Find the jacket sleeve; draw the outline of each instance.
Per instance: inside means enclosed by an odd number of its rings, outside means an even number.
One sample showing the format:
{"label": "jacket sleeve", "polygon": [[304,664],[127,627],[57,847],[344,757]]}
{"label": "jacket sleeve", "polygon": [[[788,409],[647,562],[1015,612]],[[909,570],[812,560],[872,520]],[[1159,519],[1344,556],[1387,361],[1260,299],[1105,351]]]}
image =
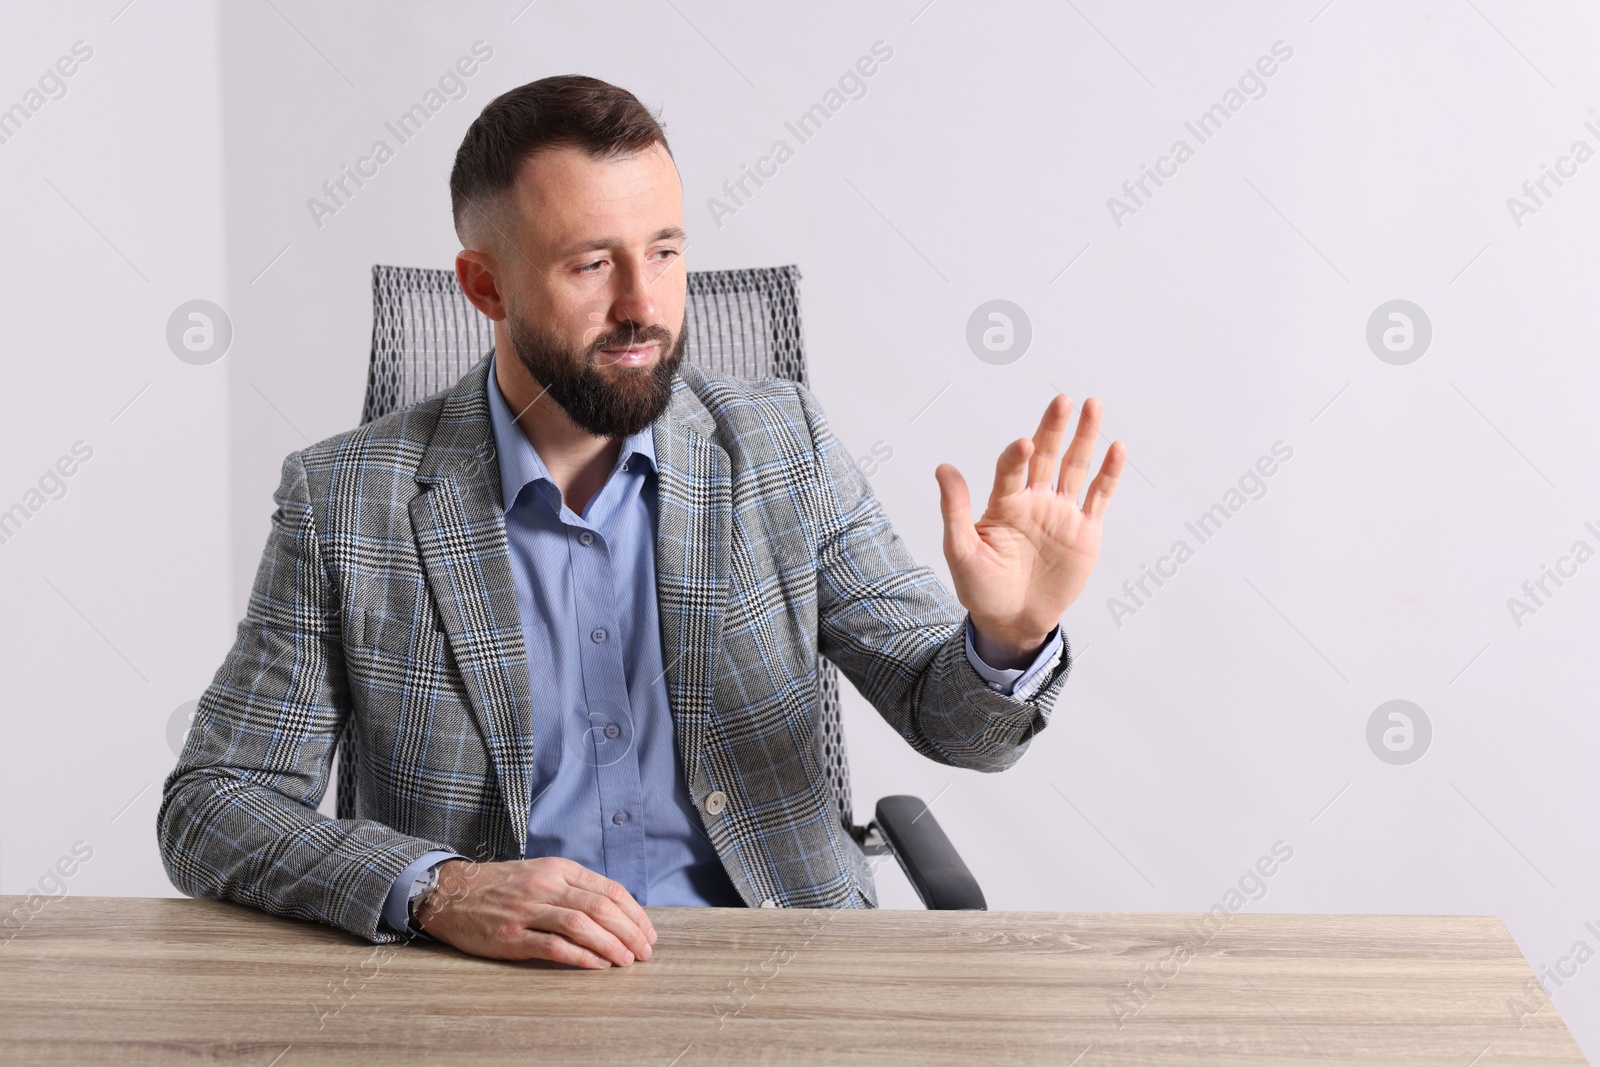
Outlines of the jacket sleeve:
{"label": "jacket sleeve", "polygon": [[380,925],[381,910],[395,878],[416,858],[443,845],[405,835],[373,820],[331,819],[316,811],[327,789],[336,742],[349,716],[337,598],[320,547],[302,454],[286,459],[268,541],[234,645],[200,701],[178,764],[167,778],[157,819],[157,836],[163,863],[175,887],[192,896],[236,901],[279,915],[328,923],[378,944],[409,938]]}
{"label": "jacket sleeve", "polygon": [[967,613],[928,567],[915,564],[900,537],[894,532],[859,468],[833,435],[814,397],[804,387],[797,387],[815,448],[814,507],[817,511],[819,651],[837,665],[862,694],[916,750],[939,762],[984,771],[1000,771],[1018,760],[1034,734],[1044,728],[1072,663],[1064,632],[1061,660],[1011,696],[994,691],[969,662],[966,650]]}

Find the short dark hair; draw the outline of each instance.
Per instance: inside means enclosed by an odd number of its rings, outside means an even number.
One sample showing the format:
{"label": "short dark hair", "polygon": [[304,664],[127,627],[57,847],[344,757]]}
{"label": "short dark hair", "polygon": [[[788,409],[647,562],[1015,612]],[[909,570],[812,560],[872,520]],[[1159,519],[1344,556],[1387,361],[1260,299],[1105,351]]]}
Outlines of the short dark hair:
{"label": "short dark hair", "polygon": [[488,104],[466,132],[455,158],[450,180],[453,219],[458,235],[466,245],[472,216],[495,215],[490,206],[513,188],[522,163],[538,149],[557,146],[576,146],[598,159],[635,154],[658,142],[671,155],[663,129],[656,116],[629,91],[594,78],[578,75],[544,77],[503,93]]}

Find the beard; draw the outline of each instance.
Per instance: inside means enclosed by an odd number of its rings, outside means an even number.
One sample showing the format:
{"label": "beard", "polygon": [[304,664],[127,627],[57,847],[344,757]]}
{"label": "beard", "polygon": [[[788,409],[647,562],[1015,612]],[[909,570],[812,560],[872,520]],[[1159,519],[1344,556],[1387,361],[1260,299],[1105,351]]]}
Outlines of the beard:
{"label": "beard", "polygon": [[[676,337],[661,324],[641,328],[630,324],[601,336],[583,348],[571,347],[554,334],[538,328],[508,309],[507,324],[512,345],[523,366],[577,426],[594,436],[621,439],[645,429],[664,412],[670,400],[674,376],[683,358],[687,336],[681,324]],[[611,367],[612,379],[601,372],[603,350],[657,341],[660,354],[646,367]]]}

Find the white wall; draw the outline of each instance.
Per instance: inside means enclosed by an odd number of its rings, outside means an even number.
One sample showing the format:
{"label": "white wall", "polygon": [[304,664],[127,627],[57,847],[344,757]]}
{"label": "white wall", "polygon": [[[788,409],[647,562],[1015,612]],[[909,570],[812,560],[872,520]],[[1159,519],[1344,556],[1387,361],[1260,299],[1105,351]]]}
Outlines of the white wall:
{"label": "white wall", "polygon": [[[586,72],[624,85],[661,110],[685,181],[692,269],[799,263],[812,379],[841,439],[857,454],[893,449],[872,481],[914,554],[943,574],[934,465],[953,460],[982,496],[1000,447],[1031,429],[1053,388],[1102,397],[1134,464],[1113,506],[1100,570],[1066,623],[1080,658],[1050,728],[1013,772],[987,778],[921,761],[853,694],[846,713],[860,817],[886,792],[925,796],[999,908],[1203,911],[1279,839],[1295,850],[1250,910],[1502,915],[1535,967],[1555,964],[1600,916],[1594,691],[1600,563],[1586,565],[1518,627],[1506,602],[1580,538],[1600,549],[1600,487],[1588,417],[1600,396],[1592,349],[1600,161],[1586,164],[1518,227],[1505,201],[1580,138],[1600,150],[1594,64],[1600,21],[1589,6],[1346,0],[1251,4],[815,5],[782,13],[712,2],[601,6],[513,0],[490,9],[277,3],[132,7],[121,16],[10,15],[4,101],[78,37],[94,43],[95,59],[0,154],[9,241],[4,267],[9,349],[0,496],[9,505],[76,438],[93,441],[95,459],[0,552],[10,692],[0,830],[0,890],[19,892],[77,837],[95,841],[84,892],[170,893],[153,848],[154,793],[108,818],[174,761],[164,736],[172,708],[199,694],[227,647],[263,542],[282,455],[357,421],[369,341],[371,264],[448,266],[455,250],[445,181],[461,132],[494,93],[550,73]],[[318,229],[305,205],[480,38],[495,55],[428,127]],[[195,296],[224,304],[236,330],[226,359],[192,368],[167,353],[160,331],[174,306]],[[1031,348],[1005,367],[979,361],[964,340],[969,314],[994,297],[1020,304],[1033,324]],[[1364,339],[1371,312],[1396,297],[1420,304],[1433,324],[1432,346],[1409,366],[1380,362]],[[1422,760],[1394,767],[1367,748],[1368,717],[1397,697],[1424,708],[1434,735]],[[894,55],[807,145],[784,129],[880,39]],[[1279,40],[1294,52],[1205,145],[1184,129]],[[1185,529],[1280,440],[1294,453],[1207,544]],[[1195,155],[1118,227],[1106,202],[1181,136]],[[719,226],[705,202],[783,137],[795,157]],[[1554,999],[1591,1056],[1600,1048],[1600,963],[1557,988]],[[1106,603],[1182,537],[1196,554],[1119,626]],[[99,237],[42,179],[49,178],[105,236]],[[108,419],[147,381],[152,388],[113,424]]]}
{"label": "white wall", "polygon": [[[204,366],[181,362],[166,345],[167,318],[180,304],[199,298],[226,305],[222,109],[215,7],[199,0],[122,7],[120,2],[89,5],[7,5],[0,42],[0,106],[40,105],[0,147],[0,337],[0,508],[38,506],[0,548],[0,663],[6,743],[0,747],[0,893],[26,893],[77,841],[93,855],[69,880],[73,894],[172,893],[156,850],[154,822],[163,779],[176,761],[166,733],[173,709],[197,696],[231,644],[236,598],[230,567],[228,357]],[[88,58],[75,65],[58,100],[26,95],[77,41]],[[77,441],[90,457],[49,496],[28,494]]]}

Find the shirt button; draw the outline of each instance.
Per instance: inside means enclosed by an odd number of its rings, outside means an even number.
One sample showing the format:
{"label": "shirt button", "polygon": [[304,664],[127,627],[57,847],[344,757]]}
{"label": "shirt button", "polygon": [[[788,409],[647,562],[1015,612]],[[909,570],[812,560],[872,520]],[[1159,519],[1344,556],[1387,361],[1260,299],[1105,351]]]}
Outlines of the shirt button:
{"label": "shirt button", "polygon": [[723,791],[718,790],[708,794],[704,801],[704,807],[706,812],[712,815],[720,815],[726,807],[727,797]]}
{"label": "shirt button", "polygon": [[618,811],[613,814],[612,819],[613,823],[618,825],[625,824],[629,819],[629,814],[625,811]]}
{"label": "shirt button", "polygon": [[608,738],[614,739],[621,735],[621,727],[614,723],[609,723],[604,728],[604,735]]}
{"label": "shirt button", "polygon": [[591,632],[591,639],[596,643],[603,643],[607,637],[607,631],[603,628],[597,628]]}
{"label": "shirt button", "polygon": [[579,533],[578,538],[579,542],[584,546],[588,546],[593,544],[595,538],[592,532],[586,530]]}
{"label": "shirt button", "polygon": [[773,899],[770,898],[763,900],[759,906],[762,908],[776,908],[778,903]]}

